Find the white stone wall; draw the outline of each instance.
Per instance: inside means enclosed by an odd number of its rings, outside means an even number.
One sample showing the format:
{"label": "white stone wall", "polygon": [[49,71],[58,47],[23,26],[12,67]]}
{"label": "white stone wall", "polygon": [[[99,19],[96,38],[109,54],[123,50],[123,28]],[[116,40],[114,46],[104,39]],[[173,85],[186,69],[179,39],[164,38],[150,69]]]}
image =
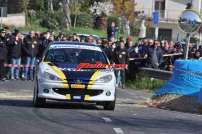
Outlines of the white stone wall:
{"label": "white stone wall", "polygon": [[[186,6],[186,4],[191,0],[166,0],[165,5],[166,3],[165,8],[165,18],[162,19],[173,20],[177,20],[181,13],[185,10]],[[152,13],[154,10],[154,6],[155,0],[135,0],[136,4],[137,2],[136,8],[135,6],[136,11],[144,11],[145,15],[149,17],[152,17]],[[193,0],[193,6],[194,10],[195,10],[200,13],[201,11],[201,4],[202,0]]]}
{"label": "white stone wall", "polygon": [[194,10],[195,10],[199,13],[201,14],[201,10],[202,0],[193,0],[193,6]]}
{"label": "white stone wall", "polygon": [[153,2],[153,0],[135,0],[135,3],[138,5],[135,6],[135,10],[138,11],[144,11],[145,15],[149,17],[151,17],[153,10],[153,5],[154,7]]}
{"label": "white stone wall", "polygon": [[186,7],[186,3],[188,2],[183,2],[187,0],[166,0],[166,18],[172,20],[177,20],[181,14],[185,9]]}
{"label": "white stone wall", "polygon": [[2,20],[3,24],[11,26],[22,27],[24,27],[26,25],[25,22],[25,16],[22,12],[22,14],[8,14],[8,16],[6,17],[1,18],[0,21],[1,22]]}

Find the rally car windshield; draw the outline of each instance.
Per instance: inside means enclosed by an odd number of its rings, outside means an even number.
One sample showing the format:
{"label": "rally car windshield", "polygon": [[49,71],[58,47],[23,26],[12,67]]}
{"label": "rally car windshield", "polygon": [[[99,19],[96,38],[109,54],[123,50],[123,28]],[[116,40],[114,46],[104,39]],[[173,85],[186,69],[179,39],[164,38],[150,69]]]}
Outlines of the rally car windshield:
{"label": "rally car windshield", "polygon": [[47,62],[57,63],[70,64],[74,64],[87,63],[94,64],[98,63],[107,64],[107,60],[106,57],[103,52],[99,51],[84,49],[66,48],[62,48],[58,49],[52,49],[48,50],[48,51],[45,57],[44,61]]}

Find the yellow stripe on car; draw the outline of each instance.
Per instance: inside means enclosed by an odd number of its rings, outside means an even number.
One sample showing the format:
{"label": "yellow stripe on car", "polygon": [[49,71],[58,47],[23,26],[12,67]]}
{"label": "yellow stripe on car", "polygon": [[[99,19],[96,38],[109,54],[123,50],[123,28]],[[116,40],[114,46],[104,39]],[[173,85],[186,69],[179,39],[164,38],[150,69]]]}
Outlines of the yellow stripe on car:
{"label": "yellow stripe on car", "polygon": [[59,75],[62,80],[66,80],[66,76],[64,74],[59,68],[55,66],[51,66],[52,69]]}
{"label": "yellow stripe on car", "polygon": [[50,62],[42,62],[44,63],[51,67],[59,76],[60,78],[61,79],[66,82],[67,79],[63,72],[58,68],[59,67],[49,65]]}
{"label": "yellow stripe on car", "polygon": [[63,82],[63,88],[69,88],[69,85],[67,83],[67,79],[63,72],[57,67],[55,66],[51,66],[51,67],[59,76],[61,80],[62,78]]}
{"label": "yellow stripe on car", "polygon": [[58,75],[62,81],[63,85],[63,88],[69,88],[69,86],[67,82],[67,79],[65,75],[58,67],[54,66],[51,66],[47,64],[51,62],[43,62],[45,63],[53,69]]}
{"label": "yellow stripe on car", "polygon": [[90,81],[89,81],[87,89],[92,89],[92,86],[95,82],[98,77],[99,75],[100,77],[101,71],[99,70],[97,70],[92,76],[90,79]]}
{"label": "yellow stripe on car", "polygon": [[89,95],[85,95],[84,100],[85,101],[89,101],[90,96]]}
{"label": "yellow stripe on car", "polygon": [[64,84],[63,82],[63,88],[69,88],[69,85],[68,84]]}
{"label": "yellow stripe on car", "polygon": [[67,100],[71,100],[71,95],[70,94],[66,94],[66,96],[65,96]]}

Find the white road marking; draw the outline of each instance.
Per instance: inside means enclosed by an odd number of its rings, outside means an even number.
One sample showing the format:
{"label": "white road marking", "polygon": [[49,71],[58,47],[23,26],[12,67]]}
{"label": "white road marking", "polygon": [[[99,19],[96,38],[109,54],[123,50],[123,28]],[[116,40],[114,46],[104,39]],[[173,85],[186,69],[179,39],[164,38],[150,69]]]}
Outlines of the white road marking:
{"label": "white road marking", "polygon": [[102,117],[103,120],[108,123],[111,122],[113,121],[109,118],[107,117]]}
{"label": "white road marking", "polygon": [[17,92],[19,93],[15,92],[1,92],[0,95],[0,99],[31,99],[32,97],[32,93],[23,93]]}
{"label": "white road marking", "polygon": [[133,114],[133,116],[136,116],[138,114]]}
{"label": "white road marking", "polygon": [[116,134],[124,134],[123,130],[120,128],[113,128],[113,130],[114,130]]}

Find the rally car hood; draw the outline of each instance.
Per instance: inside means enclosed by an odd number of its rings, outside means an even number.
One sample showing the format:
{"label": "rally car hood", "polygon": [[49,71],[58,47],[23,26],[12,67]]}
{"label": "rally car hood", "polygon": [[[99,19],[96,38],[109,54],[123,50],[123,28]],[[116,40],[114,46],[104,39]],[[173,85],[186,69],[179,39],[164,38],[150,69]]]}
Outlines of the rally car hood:
{"label": "rally car hood", "polygon": [[59,69],[64,75],[66,80],[69,84],[78,83],[83,84],[87,84],[91,81],[95,81],[96,79],[102,75],[104,74],[102,73],[97,73],[102,71],[101,70],[93,69],[82,69],[78,71],[77,69],[76,71],[77,66],[76,64],[72,65],[74,64],[52,63],[48,62],[47,64],[46,62],[46,67],[49,68],[54,68],[52,67]]}

